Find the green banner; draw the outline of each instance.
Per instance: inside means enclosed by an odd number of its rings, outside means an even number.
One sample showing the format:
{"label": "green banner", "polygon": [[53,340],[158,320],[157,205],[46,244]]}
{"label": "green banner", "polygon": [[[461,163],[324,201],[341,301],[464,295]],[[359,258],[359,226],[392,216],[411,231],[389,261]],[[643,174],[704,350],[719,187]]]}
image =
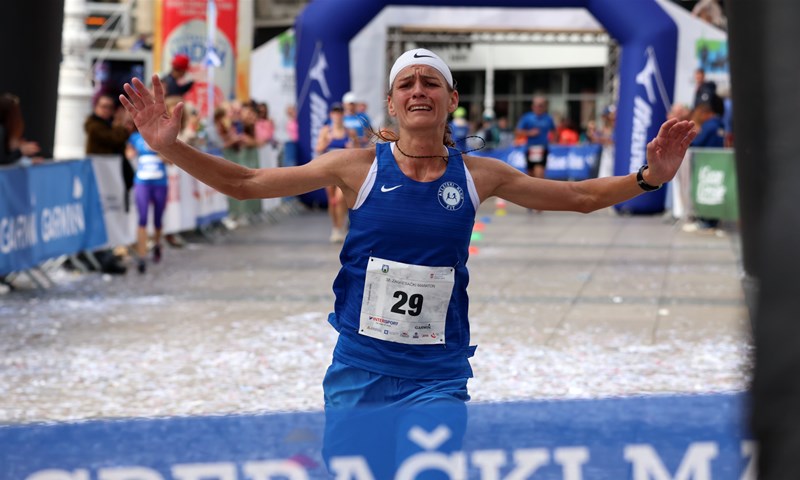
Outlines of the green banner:
{"label": "green banner", "polygon": [[704,218],[726,220],[739,220],[736,170],[734,153],[732,149],[711,149],[693,148],[691,162],[692,170],[691,193],[695,215]]}

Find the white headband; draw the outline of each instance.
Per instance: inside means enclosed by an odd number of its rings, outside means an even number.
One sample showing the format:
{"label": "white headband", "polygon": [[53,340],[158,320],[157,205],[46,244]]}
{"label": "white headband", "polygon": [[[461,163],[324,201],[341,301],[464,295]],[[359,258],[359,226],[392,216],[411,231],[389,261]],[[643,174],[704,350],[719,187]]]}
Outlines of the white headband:
{"label": "white headband", "polygon": [[441,73],[451,88],[453,88],[453,79],[452,74],[449,68],[441,58],[429,50],[420,48],[407,51],[400,56],[395,62],[390,71],[389,80],[389,89],[391,89],[393,82],[400,71],[406,67],[412,65],[424,65],[432,67]]}

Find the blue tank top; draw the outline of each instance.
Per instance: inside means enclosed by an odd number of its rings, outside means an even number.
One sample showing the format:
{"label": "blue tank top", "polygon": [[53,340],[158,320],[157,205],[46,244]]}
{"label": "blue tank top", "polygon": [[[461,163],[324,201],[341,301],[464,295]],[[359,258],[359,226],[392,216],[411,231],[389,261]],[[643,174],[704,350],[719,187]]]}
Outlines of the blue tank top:
{"label": "blue tank top", "polygon": [[342,149],[347,147],[347,144],[350,139],[346,130],[345,131],[345,136],[338,138],[332,137],[330,142],[325,152],[337,149]]}
{"label": "blue tank top", "polygon": [[134,182],[136,184],[160,186],[168,186],[168,178],[166,165],[156,152],[153,151],[145,141],[139,132],[134,132],[129,138],[128,142],[133,146],[137,153],[137,167]]}
{"label": "blue tank top", "polygon": [[[465,378],[473,375],[468,359],[476,348],[469,345],[470,336],[468,320],[467,271],[468,250],[476,213],[477,197],[460,154],[454,149],[448,149],[451,155],[444,174],[436,181],[419,183],[402,173],[393,155],[390,144],[377,144],[376,149],[377,170],[370,188],[370,177],[365,184],[368,190],[359,193],[368,195],[350,213],[350,229],[340,255],[342,266],[333,286],[336,299],[333,313],[329,314],[329,321],[340,334],[333,356],[343,363],[380,374],[406,378],[433,379]],[[413,345],[377,339],[359,334],[359,324],[369,257],[430,267],[454,267],[454,285],[447,309],[445,323],[445,344]]]}

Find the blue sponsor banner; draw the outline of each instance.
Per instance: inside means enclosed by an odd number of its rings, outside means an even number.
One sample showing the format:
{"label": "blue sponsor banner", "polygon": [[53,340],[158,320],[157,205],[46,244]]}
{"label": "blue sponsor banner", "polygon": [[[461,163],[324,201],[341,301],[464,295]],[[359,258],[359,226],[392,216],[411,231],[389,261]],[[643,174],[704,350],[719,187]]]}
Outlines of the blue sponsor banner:
{"label": "blue sponsor banner", "polygon": [[601,145],[591,144],[570,146],[562,145],[550,145],[549,150],[545,174],[545,178],[564,180],[583,180],[595,177],[601,149]]}
{"label": "blue sponsor banner", "polygon": [[[545,175],[547,179],[568,180],[582,180],[595,177],[602,146],[595,144],[586,144],[582,145],[550,145],[549,150]],[[508,148],[473,152],[472,155],[488,157],[500,159],[524,173],[527,173],[526,152],[526,147],[510,147]]]}
{"label": "blue sponsor banner", "polygon": [[0,274],[28,269],[52,258],[98,247],[106,243],[106,233],[96,180],[89,161],[80,160],[6,169],[0,169]]}
{"label": "blue sponsor banner", "polygon": [[469,155],[494,158],[501,160],[507,163],[523,173],[527,173],[526,152],[526,147],[507,147],[509,148],[480,150],[472,152]]}
{"label": "blue sponsor banner", "polygon": [[16,425],[0,427],[0,478],[11,480],[245,480],[340,478],[354,479],[475,478],[634,479],[657,478],[753,479],[755,446],[743,427],[747,400],[740,394],[648,397],[589,400],[522,402],[397,410],[381,409],[340,412],[325,419],[323,412],[125,420],[43,425]]}

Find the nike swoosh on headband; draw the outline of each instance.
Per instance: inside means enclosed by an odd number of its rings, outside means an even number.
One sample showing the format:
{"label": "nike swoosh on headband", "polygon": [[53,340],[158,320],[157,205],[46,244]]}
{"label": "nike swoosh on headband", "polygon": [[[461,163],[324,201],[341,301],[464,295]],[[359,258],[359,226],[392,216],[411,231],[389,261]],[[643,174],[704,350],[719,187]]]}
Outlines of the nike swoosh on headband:
{"label": "nike swoosh on headband", "polygon": [[424,58],[422,57],[430,58],[434,58],[433,56],[425,55],[421,55],[417,53],[414,53],[413,57],[416,58]]}

